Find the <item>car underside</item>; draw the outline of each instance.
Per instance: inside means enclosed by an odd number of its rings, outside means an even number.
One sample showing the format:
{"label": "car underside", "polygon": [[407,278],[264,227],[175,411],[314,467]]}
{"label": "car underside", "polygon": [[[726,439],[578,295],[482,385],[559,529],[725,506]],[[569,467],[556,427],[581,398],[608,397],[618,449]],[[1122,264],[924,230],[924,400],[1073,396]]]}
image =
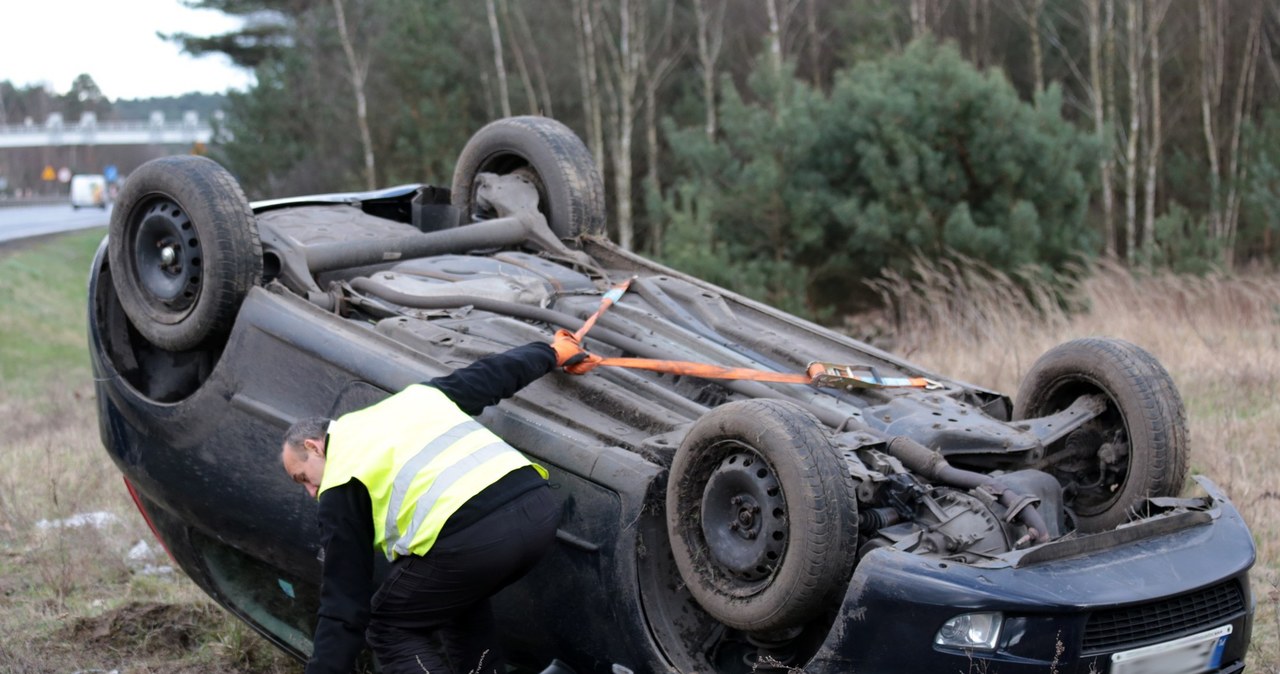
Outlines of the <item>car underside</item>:
{"label": "car underside", "polygon": [[[170,158],[138,170],[118,202],[89,279],[90,334],[103,441],[145,516],[178,564],[220,604],[299,659],[308,656],[320,588],[315,505],[279,467],[279,435],[296,418],[357,410],[404,387],[596,317],[583,344],[609,362],[581,377],[553,372],[478,419],[544,467],[564,510],[555,548],[530,575],[494,598],[512,664],[535,671],[555,656],[580,672],[927,671],[1042,672],[1240,671],[1249,642],[1253,605],[1247,573],[1254,560],[1253,540],[1235,508],[1207,477],[1186,480],[1190,448],[1183,405],[1170,376],[1146,350],[1118,339],[1090,338],[1064,343],[1037,360],[1014,398],[930,372],[865,344],[623,250],[604,237],[604,194],[588,153],[567,129],[545,118],[511,118],[482,129],[463,152],[450,189],[426,185],[248,203],[229,174],[207,159]],[[760,373],[808,373],[800,382],[779,383]]]}

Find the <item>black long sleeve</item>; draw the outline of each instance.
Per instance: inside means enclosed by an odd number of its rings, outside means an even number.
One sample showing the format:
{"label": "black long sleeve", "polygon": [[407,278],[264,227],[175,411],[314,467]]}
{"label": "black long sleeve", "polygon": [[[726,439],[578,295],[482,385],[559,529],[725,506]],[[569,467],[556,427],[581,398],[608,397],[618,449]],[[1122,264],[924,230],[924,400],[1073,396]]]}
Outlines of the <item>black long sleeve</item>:
{"label": "black long sleeve", "polygon": [[306,668],[306,674],[350,674],[365,643],[365,632],[369,619],[372,592],[373,546],[374,535],[371,502],[366,488],[359,480],[353,479],[345,484],[328,489],[320,496],[318,514],[324,557],[319,618],[314,637],[314,650]]}
{"label": "black long sleeve", "polygon": [[541,342],[533,342],[528,344],[482,358],[447,375],[429,380],[425,384],[441,390],[463,411],[472,416],[480,414],[484,408],[511,396],[530,383],[551,371],[556,366],[556,354],[549,344]]}

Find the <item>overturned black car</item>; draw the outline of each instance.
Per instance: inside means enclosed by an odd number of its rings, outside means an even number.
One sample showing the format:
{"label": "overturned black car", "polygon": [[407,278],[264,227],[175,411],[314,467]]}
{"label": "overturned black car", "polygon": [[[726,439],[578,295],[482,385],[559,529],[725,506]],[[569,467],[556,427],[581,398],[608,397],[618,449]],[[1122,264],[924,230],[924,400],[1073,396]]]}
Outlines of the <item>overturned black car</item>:
{"label": "overturned black car", "polygon": [[[601,367],[581,378],[553,372],[478,419],[547,469],[564,510],[556,547],[529,576],[496,597],[511,663],[535,671],[555,656],[581,672],[1137,672],[1242,671],[1254,608],[1247,575],[1255,555],[1250,532],[1220,489],[1202,476],[1184,497],[1189,447],[1183,405],[1170,377],[1150,354],[1126,342],[1097,337],[1065,343],[1037,360],[1014,398],[929,372],[866,345],[629,253],[605,240],[603,187],[586,149],[567,128],[547,118],[521,117],[496,121],[474,135],[459,160],[451,188],[411,185],[375,192],[313,196],[249,204],[232,176],[214,162],[193,156],[157,159],[136,171],[121,195],[90,275],[88,312],[102,439],[142,513],[180,567],[226,609],[299,659],[309,655],[319,591],[315,504],[279,467],[279,436],[292,421],[319,412],[340,415],[491,353],[582,325],[616,285],[631,283],[585,337],[587,349],[607,357],[711,364],[739,370]],[[742,377],[742,371],[815,375],[796,384]]]}

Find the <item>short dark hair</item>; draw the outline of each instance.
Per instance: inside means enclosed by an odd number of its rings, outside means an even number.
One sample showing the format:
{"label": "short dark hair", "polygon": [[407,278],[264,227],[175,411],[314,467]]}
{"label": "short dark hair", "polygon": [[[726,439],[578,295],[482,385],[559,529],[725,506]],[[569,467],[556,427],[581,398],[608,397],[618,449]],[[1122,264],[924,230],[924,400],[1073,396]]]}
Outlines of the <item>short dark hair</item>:
{"label": "short dark hair", "polygon": [[331,419],[321,416],[301,418],[291,425],[284,434],[282,443],[297,452],[305,439],[321,440],[325,438]]}

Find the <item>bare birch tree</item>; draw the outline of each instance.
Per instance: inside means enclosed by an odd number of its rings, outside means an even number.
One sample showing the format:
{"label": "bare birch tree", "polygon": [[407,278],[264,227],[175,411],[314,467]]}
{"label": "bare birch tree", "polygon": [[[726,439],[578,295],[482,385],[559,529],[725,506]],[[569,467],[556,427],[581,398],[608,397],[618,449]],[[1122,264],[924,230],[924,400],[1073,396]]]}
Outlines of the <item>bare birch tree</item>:
{"label": "bare birch tree", "polygon": [[[714,140],[717,132],[716,68],[724,38],[724,20],[726,4],[724,0],[693,0],[696,25],[696,40],[705,109],[705,131],[708,138]],[[712,8],[708,9],[708,4],[715,4]]]}
{"label": "bare birch tree", "polygon": [[1145,168],[1143,237],[1141,246],[1143,262],[1147,264],[1151,261],[1155,243],[1155,219],[1157,180],[1160,169],[1160,161],[1163,143],[1162,125],[1160,29],[1164,21],[1171,0],[1148,0],[1146,9],[1148,56],[1150,62],[1148,103],[1149,115],[1147,130]]}
{"label": "bare birch tree", "polygon": [[1220,199],[1221,171],[1216,129],[1216,110],[1221,98],[1223,59],[1218,31],[1220,20],[1219,10],[1221,6],[1211,0],[1199,0],[1198,7],[1199,11],[1200,83],[1202,127],[1206,146],[1206,153],[1210,166],[1209,178],[1211,202],[1208,217],[1209,234],[1217,240],[1223,234]]}
{"label": "bare birch tree", "polygon": [[525,13],[520,2],[516,2],[514,12],[520,32],[520,37],[532,50],[532,61],[540,98],[540,109],[543,114],[549,117],[554,117],[553,102],[543,64],[542,58]]}
{"label": "bare birch tree", "polygon": [[1113,163],[1110,139],[1107,130],[1108,121],[1104,113],[1104,99],[1110,98],[1111,92],[1106,88],[1103,74],[1101,0],[1085,0],[1086,16],[1089,45],[1091,98],[1095,135],[1102,150],[1099,160],[1100,179],[1102,188],[1102,197],[1104,232],[1104,254],[1109,257],[1115,256],[1115,239],[1113,214],[1114,198],[1111,174]]}
{"label": "bare birch tree", "polygon": [[1224,261],[1229,268],[1234,265],[1234,252],[1237,235],[1241,194],[1239,188],[1247,176],[1247,164],[1241,163],[1243,129],[1247,122],[1248,111],[1251,107],[1259,53],[1261,44],[1261,35],[1263,2],[1255,1],[1249,16],[1247,33],[1241,58],[1241,68],[1236,80],[1236,92],[1232,114],[1232,132],[1228,154],[1228,191],[1225,205],[1226,209],[1224,220]]}
{"label": "bare birch tree", "polygon": [[[498,0],[501,17],[501,23],[505,25],[507,33],[511,37],[510,42],[517,68],[526,96],[529,114],[540,114],[539,106],[535,89],[533,83],[531,71],[525,57],[522,41],[516,33],[517,29],[512,18],[508,0]],[[528,44],[532,46],[532,41]]]}
{"label": "bare birch tree", "polygon": [[970,59],[977,68],[981,69],[985,67],[987,60],[987,45],[989,29],[990,9],[988,0],[969,0],[967,7],[967,17],[968,37],[970,41]]}
{"label": "bare birch tree", "polygon": [[578,48],[584,117],[588,134],[588,144],[592,152],[595,163],[602,171],[605,165],[604,158],[603,106],[599,78],[595,33],[594,9],[589,0],[573,0],[578,41]]}
{"label": "bare birch tree", "polygon": [[821,54],[822,50],[822,34],[819,29],[818,10],[818,0],[805,0],[806,35],[810,65],[810,80],[813,87],[820,90],[823,85],[823,74]]}
{"label": "bare birch tree", "polygon": [[1124,259],[1131,262],[1135,257],[1137,215],[1136,211],[1137,197],[1137,177],[1138,161],[1137,154],[1141,122],[1140,77],[1143,51],[1141,37],[1142,7],[1137,0],[1127,0],[1127,45],[1129,112],[1129,124],[1125,155],[1125,240]]}
{"label": "bare birch tree", "polygon": [[348,76],[352,85],[356,107],[357,124],[360,135],[363,153],[366,188],[373,191],[377,185],[375,158],[369,125],[365,86],[369,66],[368,57],[362,60],[357,54],[347,24],[343,0],[333,0],[333,7],[335,12],[339,36],[347,62],[349,72]]}
{"label": "bare birch tree", "polygon": [[[644,50],[640,65],[644,93],[646,156],[646,194],[658,194],[661,188],[660,163],[660,147],[657,124],[658,92],[683,57],[684,47],[673,45],[673,34],[675,26],[675,0],[666,0],[662,22],[656,31],[649,31],[652,38]],[[664,235],[661,217],[654,217],[650,214],[649,222],[650,234],[650,250],[661,256]]]}
{"label": "bare birch tree", "polygon": [[930,22],[929,12],[930,0],[910,0],[909,11],[912,29],[912,38],[916,39],[928,34],[930,31]]}
{"label": "bare birch tree", "polygon": [[608,114],[610,121],[611,159],[615,189],[614,200],[616,210],[615,219],[618,229],[618,245],[627,250],[633,249],[635,235],[634,228],[632,191],[633,165],[632,148],[642,47],[645,37],[646,13],[641,0],[620,0],[617,6],[616,34],[608,22],[601,24],[606,36],[604,42],[612,76],[606,79],[606,88],[610,95]]}
{"label": "bare birch tree", "polygon": [[495,6],[495,0],[485,0],[489,26],[494,52],[495,68],[498,81],[498,95],[503,117],[508,117],[512,115],[503,53],[501,33],[498,22]]}
{"label": "bare birch tree", "polygon": [[1227,39],[1229,28],[1229,5],[1202,0],[1198,6],[1201,67],[1200,87],[1201,97],[1201,121],[1210,168],[1211,205],[1208,215],[1209,232],[1221,245],[1224,264],[1230,267],[1234,264],[1234,251],[1238,228],[1240,195],[1239,185],[1246,179],[1247,169],[1241,162],[1243,131],[1252,100],[1261,43],[1263,3],[1252,2],[1240,59],[1240,69],[1235,75],[1235,94],[1230,112],[1231,120],[1225,159],[1221,145],[1223,141],[1221,105],[1228,60],[1227,50],[1232,41]]}
{"label": "bare birch tree", "polygon": [[1111,208],[1105,213],[1108,238],[1107,249],[1114,255],[1118,255],[1117,245],[1119,237],[1115,223],[1114,194],[1115,160],[1118,152],[1119,126],[1119,117],[1115,81],[1116,53],[1115,0],[1103,0],[1103,51],[1102,68],[1105,114],[1105,118],[1111,127],[1102,150],[1113,170],[1108,172],[1109,189],[1114,199],[1108,204]]}
{"label": "bare birch tree", "polygon": [[1043,92],[1045,87],[1044,77],[1043,54],[1041,43],[1041,20],[1044,8],[1044,0],[1026,0],[1026,5],[1020,0],[1011,4],[1025,23],[1030,42],[1031,58],[1034,92],[1037,96]]}
{"label": "bare birch tree", "polygon": [[783,71],[783,49],[782,40],[783,36],[777,0],[764,0],[768,19],[768,48],[770,64],[774,76],[780,78]]}

